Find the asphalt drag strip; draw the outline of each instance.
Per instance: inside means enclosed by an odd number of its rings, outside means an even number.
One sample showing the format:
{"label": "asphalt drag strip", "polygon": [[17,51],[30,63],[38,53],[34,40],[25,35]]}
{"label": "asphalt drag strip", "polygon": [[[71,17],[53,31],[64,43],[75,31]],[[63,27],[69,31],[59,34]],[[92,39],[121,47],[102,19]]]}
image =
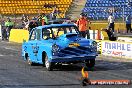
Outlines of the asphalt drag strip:
{"label": "asphalt drag strip", "polygon": [[[37,64],[34,66],[29,66],[26,61],[25,62],[21,56],[21,45],[19,44],[14,44],[2,42],[0,42],[0,88],[84,88],[84,87],[79,84],[81,83],[80,78],[82,77],[81,72],[82,67],[84,66],[82,63],[73,65],[65,65],[59,66],[53,71],[47,71],[46,68],[41,65]],[[94,69],[84,69],[89,72],[89,77],[91,80],[102,79],[128,79],[132,80],[132,60],[126,60],[117,58],[117,61],[116,58],[108,57],[99,57],[101,56],[97,57],[96,64]],[[132,85],[88,85],[86,88],[132,88]]]}

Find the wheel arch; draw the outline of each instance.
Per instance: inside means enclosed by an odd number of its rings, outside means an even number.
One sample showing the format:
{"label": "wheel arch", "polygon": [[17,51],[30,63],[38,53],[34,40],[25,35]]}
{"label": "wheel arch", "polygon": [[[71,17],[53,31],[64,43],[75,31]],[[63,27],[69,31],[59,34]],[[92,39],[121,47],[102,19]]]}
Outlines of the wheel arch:
{"label": "wheel arch", "polygon": [[45,62],[45,58],[47,54],[44,50],[42,53],[42,62],[44,63]]}
{"label": "wheel arch", "polygon": [[28,56],[29,57],[28,53],[25,53],[25,59],[26,61]]}

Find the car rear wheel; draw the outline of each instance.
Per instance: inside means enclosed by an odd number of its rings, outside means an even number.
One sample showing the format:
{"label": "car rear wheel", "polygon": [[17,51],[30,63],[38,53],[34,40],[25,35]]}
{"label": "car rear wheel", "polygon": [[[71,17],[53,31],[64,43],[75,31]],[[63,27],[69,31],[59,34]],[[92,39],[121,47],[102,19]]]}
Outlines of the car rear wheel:
{"label": "car rear wheel", "polygon": [[48,56],[46,54],[45,61],[45,67],[46,67],[48,71],[52,71],[53,69],[53,63],[48,61]]}
{"label": "car rear wheel", "polygon": [[90,59],[92,60],[87,60],[86,62],[86,66],[89,68],[93,68],[95,65],[95,59]]}

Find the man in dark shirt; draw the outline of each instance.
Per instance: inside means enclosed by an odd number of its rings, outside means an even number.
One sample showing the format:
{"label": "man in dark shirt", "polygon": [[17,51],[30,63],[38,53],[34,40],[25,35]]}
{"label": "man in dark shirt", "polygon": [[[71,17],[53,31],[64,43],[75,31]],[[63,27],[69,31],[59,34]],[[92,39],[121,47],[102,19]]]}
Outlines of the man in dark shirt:
{"label": "man in dark shirt", "polygon": [[116,40],[116,36],[115,38],[113,32],[112,28],[107,28],[109,29],[102,29],[103,32],[104,30],[107,34],[109,38],[109,40],[114,41]]}
{"label": "man in dark shirt", "polygon": [[34,18],[29,24],[29,31],[30,33],[32,29],[38,26],[38,24],[36,20]]}
{"label": "man in dark shirt", "polygon": [[132,34],[131,23],[131,15],[128,15],[126,18],[126,25],[127,33],[130,31]]}

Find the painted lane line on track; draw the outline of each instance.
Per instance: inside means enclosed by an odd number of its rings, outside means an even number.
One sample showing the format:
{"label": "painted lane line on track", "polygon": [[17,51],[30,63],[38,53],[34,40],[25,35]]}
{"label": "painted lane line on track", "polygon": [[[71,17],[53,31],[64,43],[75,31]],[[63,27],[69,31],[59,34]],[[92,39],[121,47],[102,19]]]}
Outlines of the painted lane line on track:
{"label": "painted lane line on track", "polygon": [[5,43],[9,43],[11,42],[5,41],[0,41],[1,42]]}
{"label": "painted lane line on track", "polygon": [[1,54],[0,54],[0,56],[6,56]]}
{"label": "painted lane line on track", "polygon": [[3,47],[8,50],[18,51],[20,51],[13,48],[7,47]]}
{"label": "painted lane line on track", "polygon": [[12,55],[6,55],[0,54],[0,57],[11,56],[15,56],[11,54]]}

